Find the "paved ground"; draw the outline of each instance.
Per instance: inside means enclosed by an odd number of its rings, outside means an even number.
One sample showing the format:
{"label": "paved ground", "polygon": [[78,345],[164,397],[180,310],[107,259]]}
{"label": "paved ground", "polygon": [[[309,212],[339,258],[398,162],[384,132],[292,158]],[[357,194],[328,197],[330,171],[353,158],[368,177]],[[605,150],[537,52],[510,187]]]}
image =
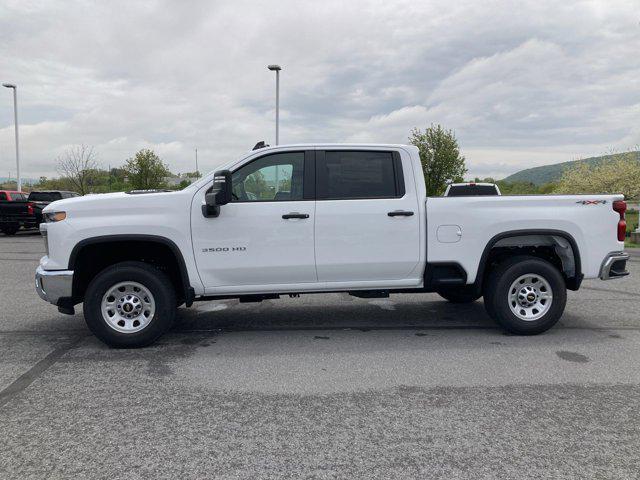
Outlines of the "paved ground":
{"label": "paved ground", "polygon": [[431,295],[399,295],[383,300],[367,300],[332,294],[247,304],[230,301],[204,303],[180,311],[180,324],[156,346],[142,350],[122,351],[108,349],[89,334],[80,315],[64,316],[37,298],[32,286],[32,274],[43,249],[39,236],[0,237],[0,478],[443,478],[612,478],[640,478],[640,253],[631,262],[632,277],[612,282],[587,281],[580,292],[571,292],[561,325],[538,337],[507,336],[494,327],[484,312],[482,302],[460,308]]}

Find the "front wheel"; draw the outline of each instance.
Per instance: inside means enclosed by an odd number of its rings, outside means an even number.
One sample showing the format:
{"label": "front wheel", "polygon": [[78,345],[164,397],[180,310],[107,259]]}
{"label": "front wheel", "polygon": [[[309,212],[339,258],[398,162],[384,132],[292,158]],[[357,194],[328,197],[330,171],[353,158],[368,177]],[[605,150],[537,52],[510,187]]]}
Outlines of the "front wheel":
{"label": "front wheel", "polygon": [[529,335],[542,333],[556,324],[562,315],[566,304],[566,287],[564,279],[556,267],[550,263],[539,258],[528,256],[519,256],[506,261],[496,267],[487,280],[484,298],[487,311],[504,329],[516,334]]}
{"label": "front wheel", "polygon": [[169,278],[160,270],[141,262],[123,262],[107,268],[98,274],[91,282],[86,290],[83,309],[86,323],[91,331],[101,340],[112,347],[123,348],[141,347],[151,344],[171,327],[175,318],[176,301],[174,288]]}

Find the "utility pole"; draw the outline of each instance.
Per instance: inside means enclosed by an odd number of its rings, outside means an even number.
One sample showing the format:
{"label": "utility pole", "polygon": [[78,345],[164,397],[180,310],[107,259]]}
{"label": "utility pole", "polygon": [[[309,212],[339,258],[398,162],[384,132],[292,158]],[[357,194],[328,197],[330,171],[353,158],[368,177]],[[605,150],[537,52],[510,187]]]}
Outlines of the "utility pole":
{"label": "utility pole", "polygon": [[276,72],[276,116],[275,139],[275,145],[279,145],[279,74],[282,68],[278,65],[268,65],[268,69]]}
{"label": "utility pole", "polygon": [[16,158],[17,172],[17,191],[21,191],[20,161],[19,154],[19,144],[18,121],[17,98],[17,87],[15,84],[3,83],[4,87],[13,89],[14,111],[14,117],[15,139]]}
{"label": "utility pole", "polygon": [[199,171],[198,168],[198,150],[199,149],[195,148],[195,161],[196,173],[200,172]]}

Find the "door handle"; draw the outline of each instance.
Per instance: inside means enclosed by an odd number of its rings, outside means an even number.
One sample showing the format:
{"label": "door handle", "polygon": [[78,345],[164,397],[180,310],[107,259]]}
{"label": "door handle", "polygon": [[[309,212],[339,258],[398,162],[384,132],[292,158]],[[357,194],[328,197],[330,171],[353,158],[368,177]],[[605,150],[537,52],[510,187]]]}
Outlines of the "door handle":
{"label": "door handle", "polygon": [[411,211],[396,210],[394,211],[388,212],[388,216],[392,217],[399,216],[413,216],[415,212]]}
{"label": "door handle", "polygon": [[294,219],[292,218],[304,219],[309,218],[309,214],[304,213],[292,212],[287,214],[282,215],[283,220],[284,219]]}

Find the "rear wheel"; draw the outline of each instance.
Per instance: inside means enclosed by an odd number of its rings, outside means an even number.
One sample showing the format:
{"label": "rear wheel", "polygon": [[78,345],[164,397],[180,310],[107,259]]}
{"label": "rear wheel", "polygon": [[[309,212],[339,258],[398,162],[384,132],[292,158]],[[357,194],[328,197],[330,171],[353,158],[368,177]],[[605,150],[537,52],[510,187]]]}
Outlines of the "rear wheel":
{"label": "rear wheel", "polygon": [[171,327],[175,318],[176,302],[175,293],[172,283],[164,273],[142,262],[123,262],[106,268],[92,280],[85,293],[84,306],[85,321],[92,332],[105,343],[113,347],[125,348],[140,347],[151,344]]}
{"label": "rear wheel", "polygon": [[566,287],[564,279],[556,267],[550,263],[537,257],[525,256],[520,256],[508,260],[498,265],[488,277],[484,296],[486,311],[504,328],[512,333],[528,335],[542,333],[556,324],[562,315],[566,304]]}
{"label": "rear wheel", "polygon": [[452,303],[460,304],[465,303],[470,303],[475,301],[483,295],[475,290],[469,289],[465,287],[457,287],[459,288],[454,288],[438,290],[438,294],[445,299]]}

